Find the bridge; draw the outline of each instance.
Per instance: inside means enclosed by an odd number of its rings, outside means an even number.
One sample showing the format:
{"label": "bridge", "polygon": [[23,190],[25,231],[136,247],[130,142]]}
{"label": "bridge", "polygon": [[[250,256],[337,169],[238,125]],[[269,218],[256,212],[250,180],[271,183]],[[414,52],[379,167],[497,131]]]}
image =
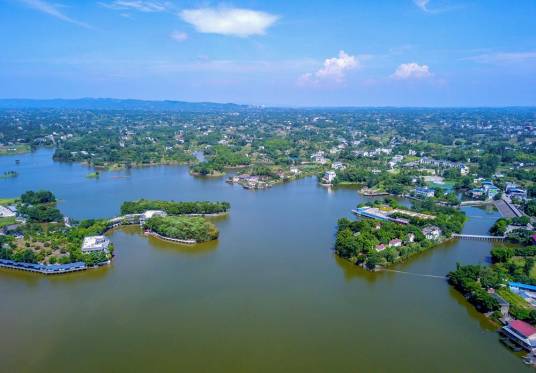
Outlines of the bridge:
{"label": "bridge", "polygon": [[452,234],[453,239],[454,238],[466,239],[475,240],[499,241],[503,241],[506,237],[507,236],[498,236],[482,235],[462,234],[457,234],[456,233]]}

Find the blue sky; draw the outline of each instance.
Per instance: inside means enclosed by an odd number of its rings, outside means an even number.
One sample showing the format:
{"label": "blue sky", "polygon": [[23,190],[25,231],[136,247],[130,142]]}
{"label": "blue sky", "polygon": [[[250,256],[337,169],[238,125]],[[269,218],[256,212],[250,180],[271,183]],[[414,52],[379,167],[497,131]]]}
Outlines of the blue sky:
{"label": "blue sky", "polygon": [[491,106],[536,105],[536,0],[381,0],[367,1],[280,0],[216,2],[208,1],[79,0],[0,0],[0,98],[60,98],[103,97],[227,102],[285,106]]}

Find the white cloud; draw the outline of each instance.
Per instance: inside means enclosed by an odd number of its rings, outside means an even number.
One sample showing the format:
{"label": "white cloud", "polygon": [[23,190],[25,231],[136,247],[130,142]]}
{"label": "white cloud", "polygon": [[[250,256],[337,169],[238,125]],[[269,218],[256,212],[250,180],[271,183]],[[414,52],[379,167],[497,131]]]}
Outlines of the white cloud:
{"label": "white cloud", "polygon": [[425,65],[420,65],[414,62],[412,63],[408,63],[399,65],[395,72],[391,76],[392,78],[401,80],[414,79],[421,79],[430,77],[433,75],[430,71],[429,66]]}
{"label": "white cloud", "polygon": [[416,6],[418,7],[422,10],[426,12],[430,11],[429,10],[428,8],[429,0],[413,0]]}
{"label": "white cloud", "polygon": [[179,15],[186,22],[194,26],[198,32],[245,37],[252,35],[260,35],[264,34],[268,28],[278,20],[278,16],[263,12],[246,9],[236,8],[200,8],[198,9],[189,9],[181,11]]}
{"label": "white cloud", "polygon": [[58,9],[58,5],[53,5],[45,1],[41,0],[19,0],[25,4],[29,7],[33,9],[41,12],[56,18],[60,20],[74,24],[83,27],[88,28],[92,28],[88,24],[76,20],[66,15]]}
{"label": "white cloud", "polygon": [[172,39],[177,40],[175,41],[181,42],[186,41],[188,38],[189,37],[187,33],[179,31],[173,31],[170,35]]}
{"label": "white cloud", "polygon": [[298,81],[301,84],[309,84],[311,83],[316,84],[322,81],[334,81],[339,83],[343,81],[347,71],[359,68],[360,66],[360,62],[358,58],[348,54],[341,50],[339,53],[338,57],[329,58],[324,61],[323,67],[314,73],[306,73],[301,76]]}
{"label": "white cloud", "polygon": [[162,12],[168,10],[168,3],[157,1],[133,0],[116,0],[109,3],[99,3],[103,6],[111,9],[122,10],[136,10],[142,12]]}

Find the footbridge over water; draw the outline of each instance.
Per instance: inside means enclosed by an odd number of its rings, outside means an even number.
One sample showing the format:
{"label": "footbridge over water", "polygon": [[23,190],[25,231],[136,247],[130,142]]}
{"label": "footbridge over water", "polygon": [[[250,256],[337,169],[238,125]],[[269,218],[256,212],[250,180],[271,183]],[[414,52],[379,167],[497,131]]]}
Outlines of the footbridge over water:
{"label": "footbridge over water", "polygon": [[465,239],[475,240],[496,241],[502,241],[507,237],[505,236],[497,236],[483,235],[463,234],[455,234],[456,233],[452,234],[453,239],[454,238]]}

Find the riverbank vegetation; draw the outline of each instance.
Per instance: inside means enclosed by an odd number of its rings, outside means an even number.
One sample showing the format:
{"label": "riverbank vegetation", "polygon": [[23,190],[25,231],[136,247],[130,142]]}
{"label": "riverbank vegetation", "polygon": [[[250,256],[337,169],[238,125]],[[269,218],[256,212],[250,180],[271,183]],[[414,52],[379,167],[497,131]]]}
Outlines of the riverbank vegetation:
{"label": "riverbank vegetation", "polygon": [[231,205],[227,202],[210,202],[206,201],[184,202],[140,199],[136,201],[126,201],[121,206],[121,215],[130,214],[142,213],[148,210],[161,210],[170,215],[207,215],[228,213]]}
{"label": "riverbank vegetation", "polygon": [[214,240],[218,238],[219,232],[215,225],[202,217],[167,216],[159,217],[153,217],[147,220],[143,227],[164,237],[187,241],[192,240],[198,243]]}
{"label": "riverbank vegetation", "polygon": [[41,223],[58,222],[62,221],[63,217],[61,213],[56,207],[56,199],[53,193],[42,190],[37,192],[31,191],[27,191],[20,196],[20,202],[17,206],[18,213],[30,222],[35,223]]}

